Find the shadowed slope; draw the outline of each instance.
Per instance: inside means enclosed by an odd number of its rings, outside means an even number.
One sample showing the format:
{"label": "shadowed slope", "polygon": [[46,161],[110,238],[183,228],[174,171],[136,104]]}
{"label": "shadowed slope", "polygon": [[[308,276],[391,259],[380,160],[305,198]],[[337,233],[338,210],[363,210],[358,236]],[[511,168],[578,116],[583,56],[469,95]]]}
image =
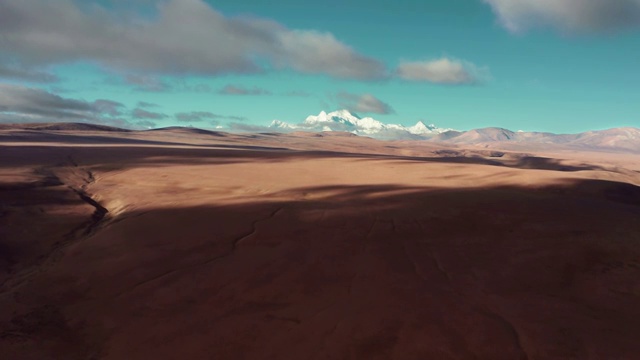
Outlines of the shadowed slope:
{"label": "shadowed slope", "polygon": [[[358,359],[453,358],[531,359],[584,358],[605,354],[614,358],[629,358],[637,349],[634,336],[640,329],[636,282],[640,265],[637,241],[639,206],[618,205],[592,193],[585,197],[571,185],[563,188],[569,194],[560,196],[552,189],[533,192],[515,188],[501,188],[464,191],[436,191],[387,187],[342,187],[296,189],[285,194],[300,200],[211,207],[154,210],[129,214],[85,241],[73,244],[54,267],[20,287],[21,301],[27,308],[52,309],[65,321],[59,325],[39,322],[27,326],[18,321],[33,312],[14,314],[4,328],[2,347],[11,354],[20,343],[39,344],[55,354],[61,348],[74,355],[79,342],[108,358],[204,358],[214,353],[225,358],[262,358],[297,359],[310,353],[320,358],[334,356]],[[80,339],[68,339],[54,335],[55,331],[83,334]],[[578,189],[598,190],[587,182],[576,184]],[[332,195],[312,200],[305,200],[315,193]]]}

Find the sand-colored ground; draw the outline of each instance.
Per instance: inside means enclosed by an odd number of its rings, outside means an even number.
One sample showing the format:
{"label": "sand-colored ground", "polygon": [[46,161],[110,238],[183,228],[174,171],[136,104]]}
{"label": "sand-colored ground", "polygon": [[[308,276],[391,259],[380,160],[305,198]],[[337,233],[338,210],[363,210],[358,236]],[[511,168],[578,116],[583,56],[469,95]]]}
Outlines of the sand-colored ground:
{"label": "sand-colored ground", "polygon": [[640,348],[640,162],[638,155],[528,149],[527,154],[414,142],[384,142],[338,134],[294,134],[232,135],[179,129],[139,133],[0,130],[0,353],[3,359],[617,359],[638,359]]}

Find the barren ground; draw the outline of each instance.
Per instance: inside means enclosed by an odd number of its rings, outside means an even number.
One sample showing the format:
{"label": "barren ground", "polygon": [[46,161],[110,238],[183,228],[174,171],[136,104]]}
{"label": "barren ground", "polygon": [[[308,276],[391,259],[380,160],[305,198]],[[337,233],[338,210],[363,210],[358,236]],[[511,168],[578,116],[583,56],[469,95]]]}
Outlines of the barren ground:
{"label": "barren ground", "polygon": [[40,131],[0,129],[0,353],[3,359],[546,359],[637,359],[640,349],[640,156],[618,153],[590,153],[545,148],[516,152],[457,147],[418,142],[384,142],[338,134],[238,135],[180,129],[131,133],[75,131]]}

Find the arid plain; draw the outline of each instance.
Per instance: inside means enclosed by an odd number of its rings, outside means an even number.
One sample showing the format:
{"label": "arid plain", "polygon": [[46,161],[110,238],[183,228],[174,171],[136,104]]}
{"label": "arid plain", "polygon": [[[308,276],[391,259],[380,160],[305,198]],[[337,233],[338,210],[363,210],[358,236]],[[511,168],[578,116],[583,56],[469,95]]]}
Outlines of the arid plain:
{"label": "arid plain", "polygon": [[3,359],[548,359],[637,359],[640,353],[640,156],[631,153],[582,151],[551,146],[511,150],[415,141],[381,141],[342,133],[232,134],[181,128],[139,132],[70,128],[58,130],[5,128],[0,131],[0,353]]}

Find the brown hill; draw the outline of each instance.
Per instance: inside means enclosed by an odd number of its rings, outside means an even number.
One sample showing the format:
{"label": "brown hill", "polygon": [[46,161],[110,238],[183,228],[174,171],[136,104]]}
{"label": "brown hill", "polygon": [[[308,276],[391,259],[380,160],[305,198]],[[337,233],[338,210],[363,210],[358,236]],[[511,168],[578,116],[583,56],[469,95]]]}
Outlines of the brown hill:
{"label": "brown hill", "polygon": [[5,124],[0,124],[0,130],[28,130],[51,131],[96,131],[119,132],[128,132],[132,130],[90,123],[82,123],[62,122],[60,123],[27,123]]}

